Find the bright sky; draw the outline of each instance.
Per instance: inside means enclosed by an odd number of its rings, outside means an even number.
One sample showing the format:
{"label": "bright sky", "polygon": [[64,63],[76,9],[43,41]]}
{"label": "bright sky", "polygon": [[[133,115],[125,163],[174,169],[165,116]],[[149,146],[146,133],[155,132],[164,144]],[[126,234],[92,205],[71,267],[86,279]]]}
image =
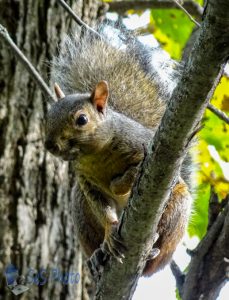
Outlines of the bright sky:
{"label": "bright sky", "polygon": [[[176,300],[175,291],[176,287],[175,280],[172,274],[169,265],[165,269],[157,273],[149,278],[140,278],[133,300]],[[196,238],[192,239],[185,237],[185,242],[186,246],[184,246],[184,243],[179,245],[174,255],[174,259],[181,269],[183,271],[188,264],[190,260],[189,256],[186,252],[186,247],[193,249],[197,245],[198,241]],[[226,284],[224,288],[222,289],[220,294],[217,300],[229,300],[229,284]]]}
{"label": "bright sky", "polygon": [[[138,283],[133,300],[176,300],[175,291],[176,287],[174,278],[170,270],[169,265],[163,270],[149,278],[141,278]],[[198,241],[197,239],[191,239],[185,236],[185,242],[186,246],[184,246],[184,243],[179,246],[176,251],[174,255],[174,259],[181,269],[184,270],[188,264],[190,259],[186,252],[186,247],[193,249],[197,245]],[[149,23],[150,19],[150,11],[146,11],[142,16],[134,15],[125,19],[125,25],[130,29],[134,29],[145,26]],[[222,169],[225,175],[229,176],[229,165],[222,162],[216,150],[213,146],[209,146],[209,150],[213,158],[220,163]],[[221,292],[217,300],[229,300],[229,283],[227,283]],[[151,34],[146,36],[142,37],[142,41],[149,44],[151,46],[157,46],[158,44]],[[117,15],[109,12],[108,16],[110,19],[117,20]],[[227,70],[229,74],[229,63]]]}

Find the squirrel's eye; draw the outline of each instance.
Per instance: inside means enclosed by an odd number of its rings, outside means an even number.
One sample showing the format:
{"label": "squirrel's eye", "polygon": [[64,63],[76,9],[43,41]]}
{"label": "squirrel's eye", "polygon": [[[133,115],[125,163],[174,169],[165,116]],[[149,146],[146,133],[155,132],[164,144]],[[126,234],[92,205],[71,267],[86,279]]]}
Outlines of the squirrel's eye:
{"label": "squirrel's eye", "polygon": [[82,126],[86,124],[87,124],[88,120],[87,116],[84,114],[80,114],[78,118],[76,120],[76,124]]}

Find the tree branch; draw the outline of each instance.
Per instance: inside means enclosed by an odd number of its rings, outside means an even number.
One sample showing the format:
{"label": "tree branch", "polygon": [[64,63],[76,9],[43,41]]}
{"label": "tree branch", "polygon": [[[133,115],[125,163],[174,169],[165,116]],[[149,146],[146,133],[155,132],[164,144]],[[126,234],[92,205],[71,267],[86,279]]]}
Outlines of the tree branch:
{"label": "tree branch", "polygon": [[211,186],[210,198],[209,200],[208,217],[208,225],[207,232],[210,228],[215,222],[222,209],[222,206],[219,200],[218,196],[215,192],[213,187]]}
{"label": "tree branch", "polygon": [[176,285],[180,296],[181,294],[182,296],[183,291],[183,287],[185,279],[185,276],[179,268],[177,264],[176,264],[174,260],[173,260],[170,265],[171,270],[174,276],[176,281]]}
{"label": "tree branch", "polygon": [[0,34],[8,45],[10,46],[10,48],[18,58],[24,66],[35,81],[38,85],[43,93],[47,96],[47,100],[51,103],[55,102],[55,99],[52,93],[49,88],[44,81],[38,72],[25,56],[17,46],[11,38],[6,28],[4,28],[0,23]]}
{"label": "tree branch", "polygon": [[180,80],[174,91],[165,113],[146,156],[142,166],[142,172],[137,185],[135,186],[132,198],[130,199],[129,204],[123,215],[120,226],[120,232],[123,239],[128,248],[125,259],[122,264],[118,263],[115,259],[111,258],[108,264],[104,266],[104,271],[99,279],[97,286],[96,299],[105,299],[108,294],[110,299],[129,299],[133,293],[138,279],[143,269],[146,255],[152,245],[151,237],[155,234],[158,222],[160,218],[165,204],[168,198],[183,157],[187,149],[191,137],[207,106],[209,99],[214,91],[212,87],[222,73],[221,65],[225,63],[228,56],[229,48],[229,4],[227,0],[210,0],[207,6],[204,20],[201,25],[198,39],[195,43]]}
{"label": "tree branch", "polygon": [[[177,8],[177,4],[172,0],[143,0],[141,1],[119,1],[109,2],[109,10],[110,12],[114,12],[114,11],[120,14],[124,14],[127,10],[134,9],[134,10],[143,9],[166,9]],[[183,6],[190,14],[196,17],[199,22],[200,20],[203,12],[203,8],[198,4],[196,2],[192,1],[188,0],[190,1],[184,1]]]}
{"label": "tree branch", "polygon": [[223,112],[215,107],[211,104],[209,103],[207,107],[207,108],[221,119],[228,124],[229,124],[229,117]]}
{"label": "tree branch", "polygon": [[187,274],[185,276],[173,260],[171,264],[171,269],[176,280],[176,283],[179,293],[183,300],[201,299],[206,300],[215,300],[217,297],[222,287],[228,279],[228,264],[229,250],[228,246],[229,224],[229,194],[225,199],[220,202],[212,187],[209,202],[209,220],[207,233],[197,247],[197,248],[191,251],[191,261],[189,265]]}
{"label": "tree branch", "polygon": [[228,200],[227,202],[227,206],[224,208],[208,231],[206,235],[194,251],[185,280],[183,287],[182,299],[185,300],[199,299],[208,300],[215,300],[217,297],[221,289],[228,279],[227,276],[228,264],[227,259],[229,256],[229,215]]}

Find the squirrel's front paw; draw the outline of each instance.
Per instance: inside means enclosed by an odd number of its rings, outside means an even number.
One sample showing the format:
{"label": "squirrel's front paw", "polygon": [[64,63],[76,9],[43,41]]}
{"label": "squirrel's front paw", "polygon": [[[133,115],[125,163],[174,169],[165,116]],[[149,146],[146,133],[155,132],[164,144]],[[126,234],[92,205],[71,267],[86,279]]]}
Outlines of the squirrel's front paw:
{"label": "squirrel's front paw", "polygon": [[[155,247],[154,246],[151,250],[151,251],[147,258],[147,262],[149,260],[152,260],[156,258],[160,253],[160,249]],[[155,244],[159,238],[159,234],[157,233],[155,233],[153,240],[153,244]]]}
{"label": "squirrel's front paw", "polygon": [[111,181],[110,188],[113,194],[118,195],[125,195],[129,193],[130,193],[131,190],[138,173],[138,169],[136,166],[132,166],[121,176],[119,176],[115,178]]}
{"label": "squirrel's front paw", "polygon": [[124,254],[127,249],[117,231],[117,225],[115,224],[116,225],[112,225],[110,230],[109,235],[106,236],[104,241],[101,247],[102,247],[102,250],[114,257],[121,263],[122,263],[122,259],[126,257],[125,256]]}
{"label": "squirrel's front paw", "polygon": [[160,249],[158,248],[152,248],[150,253],[147,258],[147,260],[152,260],[156,258],[160,253]]}

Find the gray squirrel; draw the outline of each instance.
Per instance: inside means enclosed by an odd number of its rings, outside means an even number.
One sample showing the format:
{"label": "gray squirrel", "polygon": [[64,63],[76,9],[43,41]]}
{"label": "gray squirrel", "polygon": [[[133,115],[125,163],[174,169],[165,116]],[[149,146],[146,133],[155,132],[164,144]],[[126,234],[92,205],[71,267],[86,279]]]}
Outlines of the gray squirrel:
{"label": "gray squirrel", "polygon": [[[179,75],[179,68],[172,60],[154,62],[161,49],[152,49],[144,45],[132,34],[126,30],[115,28],[109,25],[102,25],[97,29],[101,37],[95,36],[89,32],[85,32],[65,37],[58,56],[54,58],[52,65],[52,78],[55,83],[55,90],[58,100],[51,108],[48,113],[46,123],[46,139],[45,146],[53,155],[72,162],[75,173],[75,186],[73,192],[73,202],[72,213],[78,239],[85,254],[89,258],[102,243],[102,250],[120,260],[125,258],[125,250],[129,245],[124,245],[121,238],[117,234],[117,228],[121,211],[126,206],[138,173],[139,165],[144,158],[144,152],[152,139],[159,124],[172,91],[176,84],[176,79]],[[190,209],[191,196],[189,192],[190,164],[190,158],[188,155],[183,163],[179,179],[171,193],[170,198],[159,223],[157,232],[159,237],[154,246],[158,250],[156,254],[147,259],[143,274],[149,276],[166,265],[169,261],[184,233]]]}

